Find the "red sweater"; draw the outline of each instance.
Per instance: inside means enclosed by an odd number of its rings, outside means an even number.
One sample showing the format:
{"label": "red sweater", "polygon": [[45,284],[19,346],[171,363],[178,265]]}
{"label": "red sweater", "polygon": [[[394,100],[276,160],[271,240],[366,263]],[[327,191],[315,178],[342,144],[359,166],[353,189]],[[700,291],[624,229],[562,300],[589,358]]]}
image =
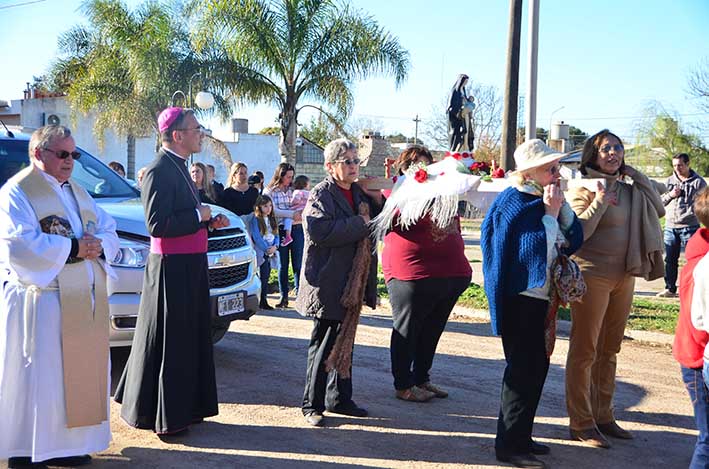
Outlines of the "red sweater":
{"label": "red sweater", "polygon": [[685,252],[687,261],[680,274],[679,292],[680,302],[680,311],[676,329],[673,350],[673,355],[682,366],[689,368],[701,368],[703,364],[704,349],[709,339],[709,334],[694,328],[691,321],[691,306],[694,283],[693,282],[693,272],[696,265],[709,250],[709,229],[701,228],[691,237],[686,246]]}
{"label": "red sweater", "polygon": [[384,237],[384,248],[382,254],[382,267],[386,282],[392,278],[407,281],[431,278],[470,277],[472,270],[464,252],[464,243],[460,230],[460,222],[457,216],[447,229],[440,229],[433,224],[428,217],[424,217],[407,230],[403,230],[397,225]]}

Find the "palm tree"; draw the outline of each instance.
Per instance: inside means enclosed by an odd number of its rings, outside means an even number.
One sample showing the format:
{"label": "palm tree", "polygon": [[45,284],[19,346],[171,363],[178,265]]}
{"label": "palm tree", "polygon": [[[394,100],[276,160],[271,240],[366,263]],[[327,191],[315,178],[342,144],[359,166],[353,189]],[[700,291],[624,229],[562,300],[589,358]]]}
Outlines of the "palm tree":
{"label": "palm tree", "polygon": [[[227,59],[221,62],[229,67],[220,74],[225,78],[224,86],[230,89],[235,103],[273,103],[280,111],[280,137],[279,150],[284,160],[294,164],[298,112],[305,106],[316,107],[334,122],[342,122],[353,107],[352,82],[379,73],[393,76],[398,87],[406,77],[409,66],[409,54],[399,43],[397,39],[380,27],[373,18],[352,10],[348,5],[334,0],[194,0],[191,7],[197,30],[196,35],[198,47],[221,43]],[[310,100],[314,103],[330,106],[334,111],[330,112],[314,104],[297,105],[303,100]]]}
{"label": "palm tree", "polygon": [[177,89],[187,90],[193,77],[196,85],[213,89],[215,97],[215,111],[225,120],[232,112],[229,103],[212,83],[219,83],[219,77],[209,72],[225,69],[220,56],[207,44],[202,44],[201,52],[196,51],[192,44],[184,10],[149,0],[131,12],[120,0],[88,0],[81,6],[89,21],[88,28],[76,27],[60,36],[59,45],[62,56],[53,64],[50,74],[54,87],[66,92],[72,109],[85,113],[95,112],[97,116],[94,129],[100,144],[106,129],[111,129],[128,139],[128,176],[133,177],[135,169],[135,137],[149,135],[151,131],[158,132],[157,114],[169,105],[172,94]]}

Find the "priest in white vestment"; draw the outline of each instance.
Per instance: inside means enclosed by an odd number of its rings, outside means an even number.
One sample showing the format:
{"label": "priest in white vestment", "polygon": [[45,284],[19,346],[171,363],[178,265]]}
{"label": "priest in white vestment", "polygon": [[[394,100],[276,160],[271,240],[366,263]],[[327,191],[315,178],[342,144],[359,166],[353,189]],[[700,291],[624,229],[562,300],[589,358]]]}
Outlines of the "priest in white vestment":
{"label": "priest in white vestment", "polygon": [[75,160],[80,157],[69,129],[61,126],[45,126],[33,133],[29,146],[31,165],[10,179],[0,190],[0,423],[0,459],[8,459],[8,467],[76,466],[91,463],[89,454],[107,449],[111,438],[109,423],[110,366],[108,336],[108,309],[105,277],[113,273],[105,260],[116,257],[119,246],[114,220],[97,205],[84,189],[70,179]]}

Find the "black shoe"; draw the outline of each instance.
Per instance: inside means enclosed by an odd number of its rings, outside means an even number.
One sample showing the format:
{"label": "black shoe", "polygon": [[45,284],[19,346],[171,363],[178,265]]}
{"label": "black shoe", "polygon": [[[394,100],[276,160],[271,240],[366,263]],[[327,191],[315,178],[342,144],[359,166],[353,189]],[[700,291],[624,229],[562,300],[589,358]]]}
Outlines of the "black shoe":
{"label": "black shoe", "polygon": [[530,450],[531,454],[536,455],[545,455],[549,454],[551,450],[549,446],[539,443],[538,443],[533,440],[531,441]]}
{"label": "black shoe", "polygon": [[270,306],[267,302],[262,302],[259,304],[259,308],[262,310],[274,310],[274,307]]}
{"label": "black shoe", "polygon": [[289,303],[287,299],[282,300],[276,304],[276,308],[278,308],[283,309],[288,308]]}
{"label": "black shoe", "polygon": [[48,467],[44,462],[32,462],[31,457],[10,457],[8,460],[8,469],[44,469]]}
{"label": "black shoe", "polygon": [[327,410],[332,413],[350,416],[357,417],[364,417],[368,416],[368,412],[365,409],[358,406],[353,402],[348,403],[350,404],[336,406],[336,407],[332,409]]}
{"label": "black shoe", "polygon": [[512,454],[502,451],[496,450],[496,458],[498,461],[510,463],[516,467],[525,468],[532,468],[536,469],[539,468],[543,469],[547,467],[544,462],[538,459],[532,453],[520,454]]}
{"label": "black shoe", "polygon": [[86,465],[91,464],[93,458],[89,455],[78,455],[80,456],[75,456],[55,458],[42,462],[47,466],[68,467],[74,467]]}
{"label": "black shoe", "polygon": [[162,441],[166,443],[175,443],[185,437],[189,435],[189,426],[184,428],[173,432],[159,433],[156,432],[157,437]]}

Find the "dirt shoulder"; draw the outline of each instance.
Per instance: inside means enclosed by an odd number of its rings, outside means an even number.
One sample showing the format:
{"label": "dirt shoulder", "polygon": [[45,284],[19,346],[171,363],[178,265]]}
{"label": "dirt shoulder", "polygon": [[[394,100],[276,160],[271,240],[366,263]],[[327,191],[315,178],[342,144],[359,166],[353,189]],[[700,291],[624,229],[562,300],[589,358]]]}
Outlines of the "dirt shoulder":
{"label": "dirt shoulder", "polygon": [[[220,467],[402,467],[496,467],[493,446],[501,380],[504,363],[499,338],[491,336],[489,324],[471,317],[453,317],[442,337],[433,370],[433,380],[450,391],[450,397],[419,405],[394,399],[389,362],[390,314],[385,306],[363,315],[355,349],[353,378],[355,400],[370,411],[370,418],[355,418],[327,415],[327,428],[307,427],[300,413],[307,345],[312,323],[291,311],[274,311],[257,315],[249,321],[235,323],[223,341],[215,347],[220,407],[220,415],[192,428],[187,436],[168,445],[149,432],[134,430],[120,421],[118,404],[111,404],[113,439],[112,447],[97,456],[93,467],[109,468]],[[679,374],[679,368],[666,347],[653,347],[626,341],[618,358],[617,419],[637,436],[633,441],[615,441],[612,450],[590,449],[568,440],[567,420],[564,402],[564,364],[568,342],[563,336],[558,340],[535,425],[535,437],[552,447],[552,454],[543,458],[553,467],[610,468],[688,467],[696,436],[691,406]],[[125,354],[115,353],[115,375],[122,369]]]}

